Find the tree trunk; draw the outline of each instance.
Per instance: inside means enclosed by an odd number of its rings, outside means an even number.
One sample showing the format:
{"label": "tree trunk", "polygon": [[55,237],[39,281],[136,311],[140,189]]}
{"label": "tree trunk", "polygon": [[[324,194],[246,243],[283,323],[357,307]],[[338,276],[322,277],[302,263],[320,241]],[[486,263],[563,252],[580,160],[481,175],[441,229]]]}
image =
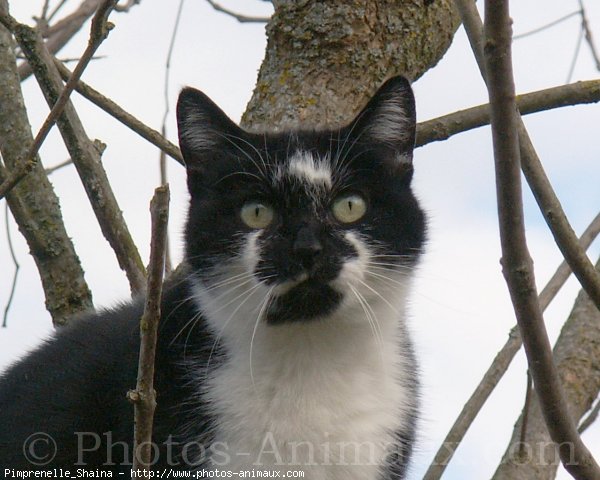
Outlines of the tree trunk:
{"label": "tree trunk", "polygon": [[394,0],[378,0],[334,2],[303,0],[275,1],[275,12],[267,27],[268,44],[253,96],[242,119],[242,125],[256,130],[282,128],[300,124],[314,126],[334,126],[350,120],[381,83],[389,77],[401,74],[413,81],[438,62],[450,45],[455,31],[460,23],[451,0],[422,1]]}
{"label": "tree trunk", "polygon": [[[567,321],[563,327],[554,349],[554,357],[563,385],[571,415],[577,423],[600,393],[600,312],[584,291],[580,291]],[[560,460],[556,446],[551,440],[535,395],[529,409],[525,435],[522,439],[523,412],[516,424],[508,447],[498,468],[493,476],[493,480],[547,480],[554,479]],[[596,263],[596,268],[600,268],[600,260]]]}

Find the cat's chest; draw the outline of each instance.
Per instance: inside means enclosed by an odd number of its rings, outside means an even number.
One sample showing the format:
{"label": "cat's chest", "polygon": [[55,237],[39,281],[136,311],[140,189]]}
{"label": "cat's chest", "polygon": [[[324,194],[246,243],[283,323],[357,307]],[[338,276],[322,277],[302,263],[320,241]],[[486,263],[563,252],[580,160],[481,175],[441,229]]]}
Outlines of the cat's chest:
{"label": "cat's chest", "polygon": [[394,438],[392,434],[402,428],[406,412],[410,410],[410,395],[403,386],[402,373],[397,368],[403,361],[395,343],[382,341],[369,334],[361,338],[345,337],[328,328],[319,336],[307,334],[300,328],[296,334],[272,338],[264,331],[256,332],[250,357],[250,349],[239,349],[215,373],[204,394],[218,417],[215,441],[222,442],[230,454],[226,468],[236,471],[258,468],[284,470],[303,469],[309,479],[330,480],[376,479]]}

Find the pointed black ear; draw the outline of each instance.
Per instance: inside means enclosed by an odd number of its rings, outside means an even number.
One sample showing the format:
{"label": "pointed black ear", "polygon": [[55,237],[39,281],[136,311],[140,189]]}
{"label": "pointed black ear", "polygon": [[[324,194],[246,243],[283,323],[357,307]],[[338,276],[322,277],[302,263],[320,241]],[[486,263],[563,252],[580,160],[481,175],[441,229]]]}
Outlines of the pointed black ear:
{"label": "pointed black ear", "polygon": [[187,86],[180,93],[177,105],[177,118],[180,148],[187,168],[201,169],[203,163],[216,157],[225,157],[230,152],[239,147],[239,141],[243,143],[246,133],[231,120],[227,116],[214,102],[203,93]]}
{"label": "pointed black ear", "polygon": [[409,81],[403,77],[397,76],[386,81],[374,95],[350,125],[346,129],[347,134],[351,137],[357,138],[359,142],[368,142],[383,145],[393,150],[402,162],[411,162],[415,139],[416,129],[416,118],[414,97]]}

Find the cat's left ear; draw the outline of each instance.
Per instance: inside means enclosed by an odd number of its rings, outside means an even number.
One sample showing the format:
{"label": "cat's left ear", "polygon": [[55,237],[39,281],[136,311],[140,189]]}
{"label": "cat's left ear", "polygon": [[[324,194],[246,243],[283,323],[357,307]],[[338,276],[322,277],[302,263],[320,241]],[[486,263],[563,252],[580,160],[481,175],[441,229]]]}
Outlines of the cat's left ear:
{"label": "cat's left ear", "polygon": [[379,144],[391,149],[395,154],[399,163],[412,163],[412,152],[414,147],[416,132],[416,117],[414,96],[409,82],[405,77],[398,76],[390,79],[385,82],[351,123],[345,129],[348,136],[353,137],[361,143],[365,142]]}
{"label": "cat's left ear", "polygon": [[180,145],[186,168],[201,172],[205,164],[215,159],[228,157],[237,147],[239,141],[244,142],[246,132],[236,125],[210,98],[200,91],[186,86],[180,93],[177,105],[177,119]]}

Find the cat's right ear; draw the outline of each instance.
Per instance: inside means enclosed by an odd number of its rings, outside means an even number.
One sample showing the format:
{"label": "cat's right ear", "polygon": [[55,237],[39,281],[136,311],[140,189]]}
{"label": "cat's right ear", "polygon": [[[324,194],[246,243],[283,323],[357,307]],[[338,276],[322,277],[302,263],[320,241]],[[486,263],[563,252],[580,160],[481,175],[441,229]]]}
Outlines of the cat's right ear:
{"label": "cat's right ear", "polygon": [[177,117],[179,142],[183,158],[187,169],[201,172],[207,162],[228,156],[228,153],[237,148],[240,139],[243,143],[246,133],[239,127],[205,94],[193,88],[185,87],[180,93],[177,105]]}

